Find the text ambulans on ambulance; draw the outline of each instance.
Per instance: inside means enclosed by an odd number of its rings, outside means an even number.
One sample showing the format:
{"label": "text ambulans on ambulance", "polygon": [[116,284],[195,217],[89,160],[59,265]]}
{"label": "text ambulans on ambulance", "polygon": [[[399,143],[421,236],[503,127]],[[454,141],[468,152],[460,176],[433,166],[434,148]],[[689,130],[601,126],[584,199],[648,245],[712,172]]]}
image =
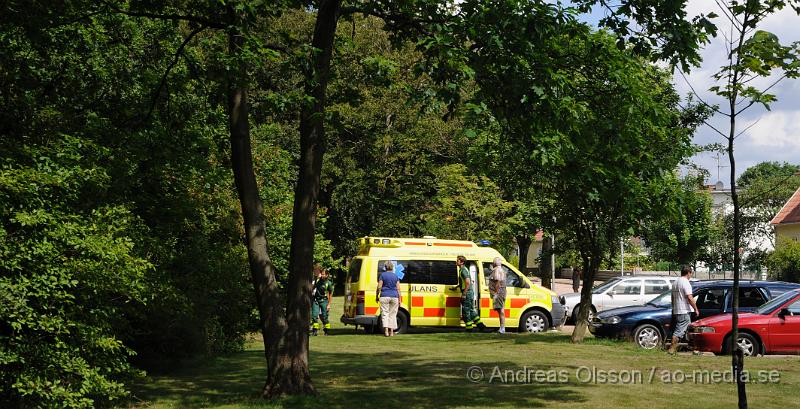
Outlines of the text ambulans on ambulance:
{"label": "text ambulans on ambulance", "polygon": [[535,284],[513,267],[493,248],[481,247],[470,241],[442,240],[427,236],[421,239],[402,238],[365,237],[359,240],[359,252],[351,261],[345,285],[345,306],[341,321],[346,324],[363,326],[368,328],[381,325],[379,305],[375,300],[377,277],[383,270],[384,262],[391,259],[396,266],[395,270],[401,278],[400,283],[402,299],[397,318],[399,332],[404,332],[410,326],[441,326],[456,327],[461,325],[461,302],[456,257],[461,254],[467,258],[466,266],[470,271],[472,283],[476,283],[473,302],[477,306],[482,322],[489,327],[499,327],[499,319],[496,311],[492,309],[488,278],[491,273],[492,263],[495,257],[503,259],[502,268],[506,271],[507,283],[507,295],[505,305],[506,326],[529,332],[538,332],[562,325],[565,318],[565,311],[556,294],[550,290]]}

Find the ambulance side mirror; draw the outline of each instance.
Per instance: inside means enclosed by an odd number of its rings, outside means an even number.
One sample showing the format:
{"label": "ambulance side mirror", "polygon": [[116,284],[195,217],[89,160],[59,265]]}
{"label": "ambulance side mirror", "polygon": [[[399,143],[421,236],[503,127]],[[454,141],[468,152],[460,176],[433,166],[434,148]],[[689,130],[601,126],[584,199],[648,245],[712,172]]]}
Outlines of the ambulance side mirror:
{"label": "ambulance side mirror", "polygon": [[522,284],[522,288],[525,289],[529,289],[530,287],[530,285],[526,282],[523,281]]}

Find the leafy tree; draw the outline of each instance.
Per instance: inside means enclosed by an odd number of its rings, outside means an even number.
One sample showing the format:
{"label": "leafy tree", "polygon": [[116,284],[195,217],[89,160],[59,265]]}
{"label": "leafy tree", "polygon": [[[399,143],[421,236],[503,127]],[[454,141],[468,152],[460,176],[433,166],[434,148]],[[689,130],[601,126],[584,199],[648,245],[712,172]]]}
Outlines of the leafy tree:
{"label": "leafy tree", "polygon": [[744,171],[737,182],[741,189],[741,209],[740,222],[742,234],[742,246],[755,255],[762,254],[754,250],[754,246],[750,244],[768,237],[773,248],[776,245],[772,228],[769,223],[800,185],[800,175],[796,175],[800,166],[786,163],[780,164],[776,162],[762,162]]}
{"label": "leafy tree", "polygon": [[642,230],[643,236],[651,249],[653,256],[659,259],[677,261],[678,264],[693,264],[697,261],[702,259],[709,243],[712,219],[710,195],[702,190],[702,177],[688,176],[681,180],[674,177],[665,177],[662,189],[659,193],[657,201],[662,204],[662,211],[650,213],[644,221]]}
{"label": "leafy tree", "polygon": [[500,223],[511,210],[512,204],[502,199],[502,192],[486,177],[466,175],[466,166],[459,164],[444,166],[436,172],[434,176],[437,181],[437,192],[432,205],[432,209],[421,216],[426,224],[425,230],[437,236],[464,240],[495,239],[497,233],[500,229]]}
{"label": "leafy tree", "polygon": [[771,279],[793,282],[800,282],[800,242],[788,240],[778,242],[774,252],[767,257],[767,263],[770,273]]}
{"label": "leafy tree", "polygon": [[707,249],[707,253],[703,259],[712,271],[731,271],[733,263],[733,257],[730,250],[733,242],[733,238],[731,233],[732,227],[732,217],[720,215],[714,217],[711,225],[709,229],[709,246]]}
{"label": "leafy tree", "polygon": [[[331,209],[331,218],[326,235],[333,239],[339,256],[355,254],[355,239],[364,235],[413,236],[446,234],[430,231],[426,220],[428,213],[438,211],[435,207],[443,192],[438,187],[442,167],[464,162],[466,153],[459,151],[468,145],[457,118],[442,119],[446,111],[435,109],[427,111],[423,105],[410,98],[415,89],[424,87],[429,79],[412,73],[422,57],[407,40],[392,46],[389,34],[383,30],[384,22],[377,18],[352,16],[352,27],[344,26],[340,30],[329,92],[330,96],[328,130],[329,143],[322,178],[320,202]],[[457,223],[450,228],[465,231]]]}
{"label": "leafy tree", "polygon": [[560,202],[555,209],[555,224],[562,227],[571,235],[581,256],[585,273],[580,318],[573,335],[573,341],[580,342],[585,332],[592,282],[605,254],[612,251],[620,237],[626,236],[648,212],[661,206],[656,200],[666,175],[688,154],[690,137],[697,123],[693,111],[682,112],[678,106],[678,99],[665,73],[617,49],[611,37],[601,31],[575,43],[572,50],[585,59],[574,73],[571,96],[575,100],[576,117],[568,122],[570,127],[561,131],[560,160],[547,168],[553,179],[553,194]]}
{"label": "leafy tree", "polygon": [[[781,163],[772,161],[765,161],[746,169],[739,177],[737,181],[738,186],[742,188],[747,189],[756,182],[762,180],[767,180],[782,177],[787,178],[793,176],[796,172],[800,171],[800,165],[790,164],[786,162]],[[780,188],[783,186],[775,186],[774,188]]]}
{"label": "leafy tree", "polygon": [[[800,61],[798,57],[799,42],[785,47],[774,34],[758,29],[765,18],[787,6],[791,6],[800,14],[800,4],[792,0],[786,1],[735,0],[717,3],[720,12],[730,24],[730,33],[725,39],[726,48],[729,52],[727,61],[712,78],[720,85],[711,86],[710,90],[724,101],[726,107],[722,109],[713,108],[715,112],[728,118],[729,122],[727,133],[711,127],[726,140],[730,165],[731,195],[733,206],[733,262],[734,282],[733,289],[734,295],[732,319],[733,328],[731,338],[733,352],[732,368],[737,381],[739,407],[743,408],[747,407],[746,386],[740,375],[743,365],[743,356],[736,341],[738,334],[738,293],[741,262],[742,232],[741,216],[742,210],[738,190],[735,182],[736,170],[734,152],[734,142],[739,133],[737,129],[737,119],[740,114],[757,104],[769,109],[769,105],[777,98],[768,92],[776,83],[786,78],[795,78],[800,75]],[[771,84],[761,90],[752,81],[762,77],[768,77],[777,71],[783,73]]]}
{"label": "leafy tree", "polygon": [[126,309],[127,302],[139,305],[147,301],[145,274],[152,266],[134,251],[137,232],[142,232],[141,223],[126,206],[104,204],[93,206],[87,199],[109,188],[112,181],[104,165],[112,153],[82,137],[62,135],[37,135],[42,140],[50,139],[49,143],[20,145],[3,137],[0,148],[4,154],[0,162],[0,298],[0,402],[4,407],[63,407],[86,408],[108,406],[126,395],[125,383],[138,373],[126,360],[134,352],[122,343],[118,335],[120,329],[117,319]]}
{"label": "leafy tree", "polygon": [[[733,204],[733,245],[731,249],[733,256],[734,284],[733,330],[730,338],[733,345],[732,369],[737,380],[739,407],[747,407],[746,389],[741,376],[743,358],[736,341],[738,334],[738,294],[741,257],[741,212],[735,177],[734,139],[739,135],[736,127],[737,117],[757,103],[769,109],[769,105],[776,97],[768,92],[777,82],[800,75],[800,65],[798,61],[798,42],[784,47],[774,34],[757,29],[765,18],[789,5],[800,14],[800,4],[793,0],[734,0],[715,3],[728,26],[724,32],[728,60],[712,78],[721,85],[712,86],[709,90],[722,98],[726,106],[722,111],[700,99],[703,104],[729,119],[729,126],[726,133],[713,127],[727,142],[727,151],[730,162],[731,195]],[[684,70],[699,61],[697,47],[708,40],[708,35],[716,34],[717,26],[709,20],[718,16],[713,13],[699,16],[690,22],[686,21],[685,0],[665,2],[652,2],[648,0],[626,0],[614,5],[606,0],[581,0],[585,10],[593,4],[599,4],[611,10],[611,16],[603,21],[606,26],[623,35],[630,35],[636,45],[646,50],[649,46],[646,41],[658,46],[657,53],[650,54],[657,58],[668,59],[674,64],[680,62]],[[752,80],[769,77],[775,72],[781,72],[772,83],[760,90]],[[644,30],[638,31],[629,29],[628,17]],[[667,35],[662,37],[661,28],[666,28]]]}

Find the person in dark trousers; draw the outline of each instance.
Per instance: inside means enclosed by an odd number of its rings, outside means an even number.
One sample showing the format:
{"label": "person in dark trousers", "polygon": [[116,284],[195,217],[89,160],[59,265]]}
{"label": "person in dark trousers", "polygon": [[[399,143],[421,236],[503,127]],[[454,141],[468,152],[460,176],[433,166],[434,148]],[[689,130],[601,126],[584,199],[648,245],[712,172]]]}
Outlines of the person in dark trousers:
{"label": "person in dark trousers", "polygon": [[582,276],[582,272],[580,267],[576,267],[573,269],[572,276],[572,284],[573,292],[577,293],[579,292]]}
{"label": "person in dark trousers", "polygon": [[667,353],[675,354],[677,350],[679,340],[684,336],[691,321],[690,313],[693,311],[699,315],[699,310],[695,302],[692,292],[690,281],[693,275],[691,267],[685,265],[681,267],[681,277],[673,284],[671,293],[672,311],[673,333],[670,347]]}
{"label": "person in dark trousers", "polygon": [[328,273],[319,265],[315,265],[314,270],[316,278],[313,284],[312,295],[312,336],[317,336],[320,326],[318,319],[321,318],[324,334],[328,336],[330,328],[329,314],[333,289],[333,284],[328,278]]}
{"label": "person in dark trousers", "polygon": [[465,256],[459,255],[456,260],[456,264],[459,274],[459,282],[458,286],[452,289],[458,288],[461,292],[461,308],[462,318],[465,323],[466,332],[472,332],[476,326],[480,331],[485,331],[486,327],[481,321],[474,304],[474,283],[471,283],[469,269],[465,266],[466,260]]}

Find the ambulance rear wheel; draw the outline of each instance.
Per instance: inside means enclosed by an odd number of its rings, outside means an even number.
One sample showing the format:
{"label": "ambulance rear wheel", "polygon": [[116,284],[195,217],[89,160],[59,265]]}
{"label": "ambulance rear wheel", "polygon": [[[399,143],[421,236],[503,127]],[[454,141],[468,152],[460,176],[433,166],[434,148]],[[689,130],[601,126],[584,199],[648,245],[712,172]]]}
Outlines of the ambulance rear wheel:
{"label": "ambulance rear wheel", "polygon": [[543,332],[547,330],[550,325],[548,317],[544,312],[537,310],[529,310],[522,315],[519,325],[519,331],[532,333]]}
{"label": "ambulance rear wheel", "polygon": [[398,311],[396,319],[397,319],[397,328],[395,332],[399,334],[407,333],[409,328],[409,317],[405,312],[401,310],[402,311]]}

